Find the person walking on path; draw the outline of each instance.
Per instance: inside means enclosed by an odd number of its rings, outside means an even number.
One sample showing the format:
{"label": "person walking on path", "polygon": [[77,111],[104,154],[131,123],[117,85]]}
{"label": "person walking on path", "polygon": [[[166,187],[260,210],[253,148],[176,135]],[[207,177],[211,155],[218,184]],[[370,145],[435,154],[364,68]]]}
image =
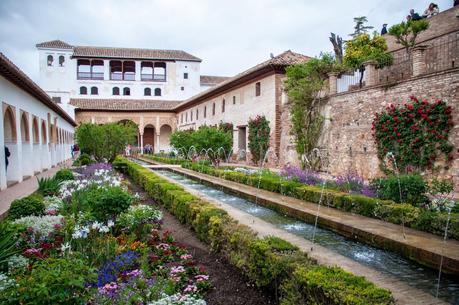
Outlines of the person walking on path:
{"label": "person walking on path", "polygon": [[9,165],[8,159],[10,156],[11,155],[9,150],[7,146],[4,146],[5,154],[5,171],[7,171],[8,163]]}

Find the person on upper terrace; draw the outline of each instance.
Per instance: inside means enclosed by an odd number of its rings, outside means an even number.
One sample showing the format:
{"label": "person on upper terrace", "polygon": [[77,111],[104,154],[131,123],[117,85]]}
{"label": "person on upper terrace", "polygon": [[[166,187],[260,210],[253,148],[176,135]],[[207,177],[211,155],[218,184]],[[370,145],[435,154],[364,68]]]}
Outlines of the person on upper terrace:
{"label": "person on upper terrace", "polygon": [[438,5],[434,3],[430,3],[429,7],[425,10],[422,16],[424,18],[429,18],[438,14],[439,13],[439,9]]}
{"label": "person on upper terrace", "polygon": [[387,23],[383,24],[381,31],[381,35],[383,35],[387,34],[388,30],[387,32],[387,24],[385,24]]}
{"label": "person on upper terrace", "polygon": [[[414,21],[419,20],[423,19],[422,18],[419,14],[414,11],[414,9],[411,9],[410,11],[410,15],[407,15],[410,17],[409,20],[413,20]],[[408,17],[407,18],[408,20]]]}

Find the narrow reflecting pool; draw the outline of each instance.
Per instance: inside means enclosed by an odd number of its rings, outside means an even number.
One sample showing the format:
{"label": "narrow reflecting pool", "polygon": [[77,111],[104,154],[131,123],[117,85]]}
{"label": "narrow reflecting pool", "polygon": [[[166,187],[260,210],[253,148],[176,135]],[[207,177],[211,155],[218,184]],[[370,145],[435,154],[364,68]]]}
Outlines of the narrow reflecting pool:
{"label": "narrow reflecting pool", "polygon": [[[391,275],[405,282],[409,285],[435,295],[438,275],[437,271],[422,266],[414,262],[408,260],[393,252],[379,249],[344,237],[327,229],[317,228],[315,238],[315,242],[320,245],[367,266],[375,269],[383,273]],[[176,173],[165,170],[157,170],[158,173],[172,179],[178,183],[200,192],[205,195],[257,217],[289,232],[302,237],[311,241],[314,226],[308,223],[288,217],[250,201],[231,194],[226,193],[214,187],[206,185]],[[456,305],[459,305],[459,278],[443,275],[440,285],[439,297],[444,300]]]}

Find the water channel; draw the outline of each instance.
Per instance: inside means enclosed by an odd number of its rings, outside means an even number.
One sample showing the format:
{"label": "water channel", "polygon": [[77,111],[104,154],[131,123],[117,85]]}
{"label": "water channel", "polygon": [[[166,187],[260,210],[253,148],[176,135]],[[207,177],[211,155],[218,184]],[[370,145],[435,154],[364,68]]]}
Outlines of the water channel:
{"label": "water channel", "polygon": [[[436,294],[438,272],[425,267],[402,257],[396,253],[376,248],[354,240],[349,239],[327,229],[317,228],[315,235],[315,242],[320,245],[336,252],[355,261],[384,273],[395,277],[411,286],[434,295]],[[308,240],[312,239],[314,225],[286,216],[250,201],[234,195],[226,193],[215,187],[206,185],[171,171],[165,170],[154,170],[156,172],[177,182],[177,183],[197,191],[208,197],[229,205],[259,218],[293,234],[300,236]],[[459,305],[459,279],[451,276],[442,275],[438,297],[455,305]]]}

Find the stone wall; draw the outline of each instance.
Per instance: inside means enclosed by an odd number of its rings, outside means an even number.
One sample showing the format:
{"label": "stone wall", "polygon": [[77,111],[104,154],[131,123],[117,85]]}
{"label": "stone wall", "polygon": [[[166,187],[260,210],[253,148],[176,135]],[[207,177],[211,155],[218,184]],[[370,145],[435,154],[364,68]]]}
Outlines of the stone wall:
{"label": "stone wall", "polygon": [[[366,179],[371,179],[382,175],[380,164],[371,131],[374,113],[382,111],[390,104],[402,104],[408,101],[410,96],[414,95],[421,99],[432,101],[439,99],[444,100],[453,107],[453,117],[455,125],[450,134],[450,141],[455,146],[453,154],[454,159],[451,163],[445,164],[441,161],[436,165],[440,168],[435,174],[447,178],[452,178],[454,182],[456,193],[459,192],[459,69],[453,69],[443,72],[411,78],[407,81],[401,81],[389,87],[385,86],[376,86],[355,91],[347,92],[330,96],[323,112],[326,119],[319,146],[325,152],[329,154],[329,169],[331,174],[338,175],[353,171],[361,175]],[[292,139],[289,134],[290,126],[287,103],[284,107],[282,122],[282,143],[281,147],[283,158],[281,163],[289,163],[298,164]],[[428,171],[427,176],[433,174]]]}

